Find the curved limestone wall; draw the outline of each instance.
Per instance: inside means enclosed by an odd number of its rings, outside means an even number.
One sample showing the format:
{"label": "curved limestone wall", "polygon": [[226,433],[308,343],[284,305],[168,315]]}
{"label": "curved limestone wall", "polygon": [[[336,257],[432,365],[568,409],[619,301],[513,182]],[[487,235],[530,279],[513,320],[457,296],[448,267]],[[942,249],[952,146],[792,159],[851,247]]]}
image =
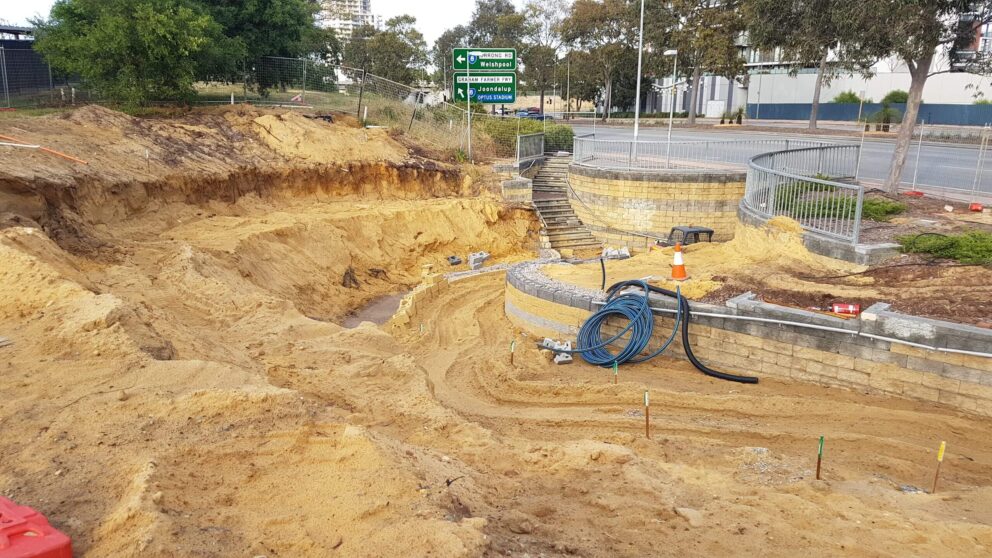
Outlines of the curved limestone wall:
{"label": "curved limestone wall", "polygon": [[569,192],[570,201],[577,215],[598,239],[613,245],[624,245],[636,250],[646,248],[654,241],[630,232],[666,237],[673,226],[703,226],[715,230],[713,241],[732,240],[737,221],[737,210],[745,189],[746,173],[738,171],[692,170],[681,169],[648,171],[624,171],[599,169],[573,164],[569,168],[569,181],[574,191]]}
{"label": "curved limestone wall", "polygon": [[[889,312],[887,304],[876,304],[865,311],[860,318],[848,320],[762,302],[749,293],[728,301],[724,306],[693,303],[693,310],[710,316],[694,315],[689,337],[700,360],[729,372],[781,378],[880,393],[943,404],[964,411],[992,417],[992,359],[976,353],[989,353],[992,348],[992,330]],[[580,326],[605,300],[602,292],[573,286],[549,278],[540,271],[544,263],[529,263],[513,267],[507,272],[505,313],[514,325],[536,336],[574,340]],[[652,299],[656,324],[652,346],[658,347],[671,330],[674,301],[660,297]],[[686,358],[679,338],[665,354],[677,358]],[[609,322],[603,332],[616,335],[625,324]]]}

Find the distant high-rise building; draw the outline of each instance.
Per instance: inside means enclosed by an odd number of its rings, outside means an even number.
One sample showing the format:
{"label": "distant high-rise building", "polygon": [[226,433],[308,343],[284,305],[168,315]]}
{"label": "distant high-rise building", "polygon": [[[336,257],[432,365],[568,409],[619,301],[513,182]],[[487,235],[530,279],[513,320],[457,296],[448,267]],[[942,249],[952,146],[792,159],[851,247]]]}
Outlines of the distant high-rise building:
{"label": "distant high-rise building", "polygon": [[378,18],[371,12],[371,0],[321,0],[321,10],[318,16],[320,23],[323,27],[333,29],[339,40],[346,43],[351,37],[354,30],[364,25],[370,25],[378,28]]}

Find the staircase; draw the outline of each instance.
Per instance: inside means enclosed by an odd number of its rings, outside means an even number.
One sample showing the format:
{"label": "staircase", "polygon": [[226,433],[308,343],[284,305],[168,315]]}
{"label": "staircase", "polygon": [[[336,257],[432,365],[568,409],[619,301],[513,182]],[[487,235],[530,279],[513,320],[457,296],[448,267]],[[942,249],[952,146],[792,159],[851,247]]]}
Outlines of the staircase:
{"label": "staircase", "polygon": [[563,249],[580,250],[600,250],[603,244],[594,238],[590,232],[582,223],[572,208],[568,198],[566,178],[572,156],[551,156],[546,158],[545,162],[533,180],[533,203],[538,211],[546,235],[552,248],[559,251]]}

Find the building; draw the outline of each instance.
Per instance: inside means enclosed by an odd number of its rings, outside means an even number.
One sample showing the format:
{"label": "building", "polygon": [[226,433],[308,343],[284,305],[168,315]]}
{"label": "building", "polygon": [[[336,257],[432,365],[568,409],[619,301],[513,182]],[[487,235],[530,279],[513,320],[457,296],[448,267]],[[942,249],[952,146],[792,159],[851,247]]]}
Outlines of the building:
{"label": "building", "polygon": [[346,43],[356,29],[364,25],[370,25],[377,28],[380,23],[379,18],[371,12],[371,0],[321,0],[322,8],[318,15],[319,24],[323,27],[333,29],[339,40]]}

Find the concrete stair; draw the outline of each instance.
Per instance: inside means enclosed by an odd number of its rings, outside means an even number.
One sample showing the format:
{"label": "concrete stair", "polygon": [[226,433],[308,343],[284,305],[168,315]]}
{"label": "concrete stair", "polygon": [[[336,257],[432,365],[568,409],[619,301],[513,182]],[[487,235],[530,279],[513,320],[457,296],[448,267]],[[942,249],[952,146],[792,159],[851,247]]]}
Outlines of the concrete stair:
{"label": "concrete stair", "polygon": [[602,248],[602,243],[594,238],[575,213],[568,198],[567,178],[568,168],[571,161],[571,156],[553,156],[548,158],[533,179],[533,203],[538,212],[544,229],[544,233],[553,249],[590,250],[598,250]]}

